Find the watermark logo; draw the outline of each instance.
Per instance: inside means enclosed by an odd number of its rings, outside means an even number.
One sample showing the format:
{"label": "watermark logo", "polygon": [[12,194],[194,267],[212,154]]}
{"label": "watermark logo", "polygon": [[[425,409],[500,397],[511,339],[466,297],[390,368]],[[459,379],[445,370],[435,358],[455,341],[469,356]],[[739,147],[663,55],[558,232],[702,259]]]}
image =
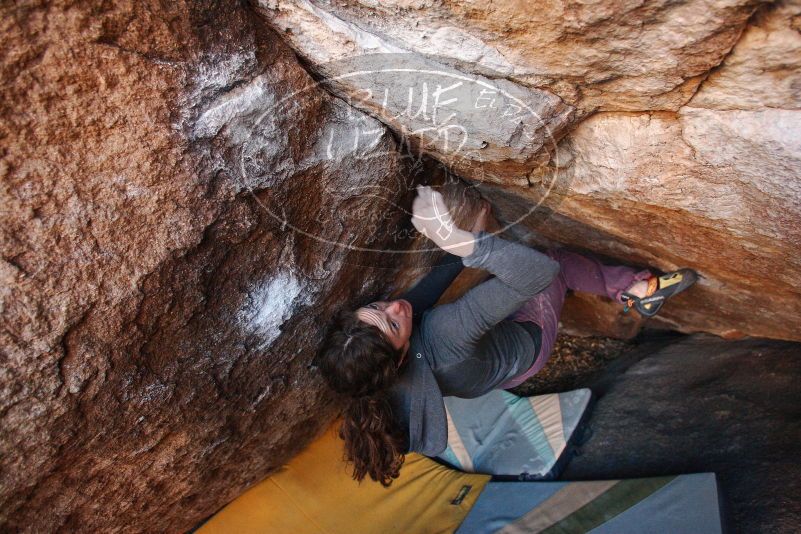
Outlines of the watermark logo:
{"label": "watermark logo", "polygon": [[[416,185],[429,183],[451,189],[447,213],[437,213],[439,238],[445,239],[459,218],[460,202],[487,196],[491,201],[512,185],[520,200],[500,214],[502,232],[534,214],[561,178],[553,124],[558,125],[565,108],[559,99],[549,93],[526,88],[509,81],[468,74],[414,54],[374,54],[314,67],[320,79],[290,94],[276,96],[256,114],[252,132],[239,156],[241,186],[252,191],[264,209],[285,228],[312,239],[357,251],[408,254],[437,248],[408,248],[416,233],[409,222]],[[291,192],[294,187],[285,181],[299,171],[319,178],[314,194],[300,199],[262,193],[277,186]],[[294,168],[280,172],[288,150],[296,150]],[[320,86],[337,97],[329,101],[319,97]],[[284,136],[314,134],[302,143]],[[264,171],[278,165],[277,171]],[[286,208],[297,203],[293,211]]]}

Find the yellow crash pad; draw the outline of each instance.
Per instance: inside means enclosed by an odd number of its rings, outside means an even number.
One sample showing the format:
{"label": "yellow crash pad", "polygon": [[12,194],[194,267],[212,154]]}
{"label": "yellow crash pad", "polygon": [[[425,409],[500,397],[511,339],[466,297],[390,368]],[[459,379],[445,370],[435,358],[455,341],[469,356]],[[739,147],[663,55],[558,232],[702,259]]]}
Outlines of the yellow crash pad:
{"label": "yellow crash pad", "polygon": [[359,483],[353,480],[343,458],[343,443],[336,433],[338,422],[282,469],[254,486],[215,515],[198,530],[201,534],[225,533],[328,534],[446,533],[456,531],[490,478],[486,475],[468,474],[453,470],[417,454],[408,454],[399,476],[388,489],[369,479]]}

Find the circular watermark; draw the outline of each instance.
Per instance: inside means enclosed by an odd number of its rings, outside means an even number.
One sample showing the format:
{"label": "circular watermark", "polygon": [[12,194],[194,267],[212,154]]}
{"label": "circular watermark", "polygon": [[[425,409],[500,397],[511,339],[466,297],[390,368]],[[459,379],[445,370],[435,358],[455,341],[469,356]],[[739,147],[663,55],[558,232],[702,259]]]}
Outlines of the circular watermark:
{"label": "circular watermark", "polygon": [[[417,185],[432,184],[439,191],[451,189],[445,213],[440,209],[432,214],[437,232],[452,232],[454,224],[471,231],[470,214],[456,215],[471,198],[492,197],[510,185],[528,193],[491,234],[503,233],[533,215],[550,195],[560,177],[557,144],[551,124],[559,124],[560,100],[549,93],[526,88],[507,80],[468,74],[415,54],[373,54],[315,66],[319,78],[296,91],[274,99],[258,114],[239,156],[240,186],[254,194],[261,207],[285,229],[316,241],[362,253],[411,254],[440,250],[431,240],[425,246],[409,247],[419,234],[410,221]],[[291,200],[301,205],[301,215],[292,215],[287,199],[258,194],[283,179],[280,169],[265,179],[264,169],[282,158],[270,157],[270,142],[280,151],[301,144],[300,154],[281,154],[296,159],[286,177],[299,170],[320,178],[311,196],[307,186],[302,197]],[[296,131],[283,131],[280,118],[295,115],[307,123]],[[304,102],[315,101],[321,122],[311,125],[315,117],[302,117]],[[317,102],[315,94],[322,87],[337,98]],[[307,135],[310,129],[314,137],[291,143],[280,136]]]}

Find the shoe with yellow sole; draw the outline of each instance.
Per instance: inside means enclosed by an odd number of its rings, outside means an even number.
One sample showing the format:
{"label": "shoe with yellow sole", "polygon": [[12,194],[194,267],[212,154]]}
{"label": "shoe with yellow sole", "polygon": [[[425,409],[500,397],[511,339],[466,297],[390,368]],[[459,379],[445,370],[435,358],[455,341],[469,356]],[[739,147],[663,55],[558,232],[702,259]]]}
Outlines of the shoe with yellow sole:
{"label": "shoe with yellow sole", "polygon": [[684,268],[659,276],[653,276],[648,279],[648,288],[645,297],[640,298],[627,292],[622,292],[622,296],[625,300],[624,313],[633,307],[642,315],[646,317],[652,317],[659,311],[666,300],[692,286],[698,280],[698,275],[693,269]]}

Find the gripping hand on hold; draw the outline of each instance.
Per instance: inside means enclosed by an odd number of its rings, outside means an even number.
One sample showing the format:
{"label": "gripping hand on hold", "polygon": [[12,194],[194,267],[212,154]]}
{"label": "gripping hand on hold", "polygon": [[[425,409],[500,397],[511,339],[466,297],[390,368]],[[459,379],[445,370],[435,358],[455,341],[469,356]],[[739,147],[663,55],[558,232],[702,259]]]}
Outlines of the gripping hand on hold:
{"label": "gripping hand on hold", "polygon": [[419,232],[435,241],[447,239],[454,231],[455,225],[441,193],[428,186],[417,186],[417,194],[412,205],[412,223]]}
{"label": "gripping hand on hold", "polygon": [[417,186],[417,194],[412,207],[412,223],[419,232],[429,238],[440,248],[458,256],[465,257],[470,255],[474,249],[474,234],[461,229],[456,226],[441,193],[427,186]]}

